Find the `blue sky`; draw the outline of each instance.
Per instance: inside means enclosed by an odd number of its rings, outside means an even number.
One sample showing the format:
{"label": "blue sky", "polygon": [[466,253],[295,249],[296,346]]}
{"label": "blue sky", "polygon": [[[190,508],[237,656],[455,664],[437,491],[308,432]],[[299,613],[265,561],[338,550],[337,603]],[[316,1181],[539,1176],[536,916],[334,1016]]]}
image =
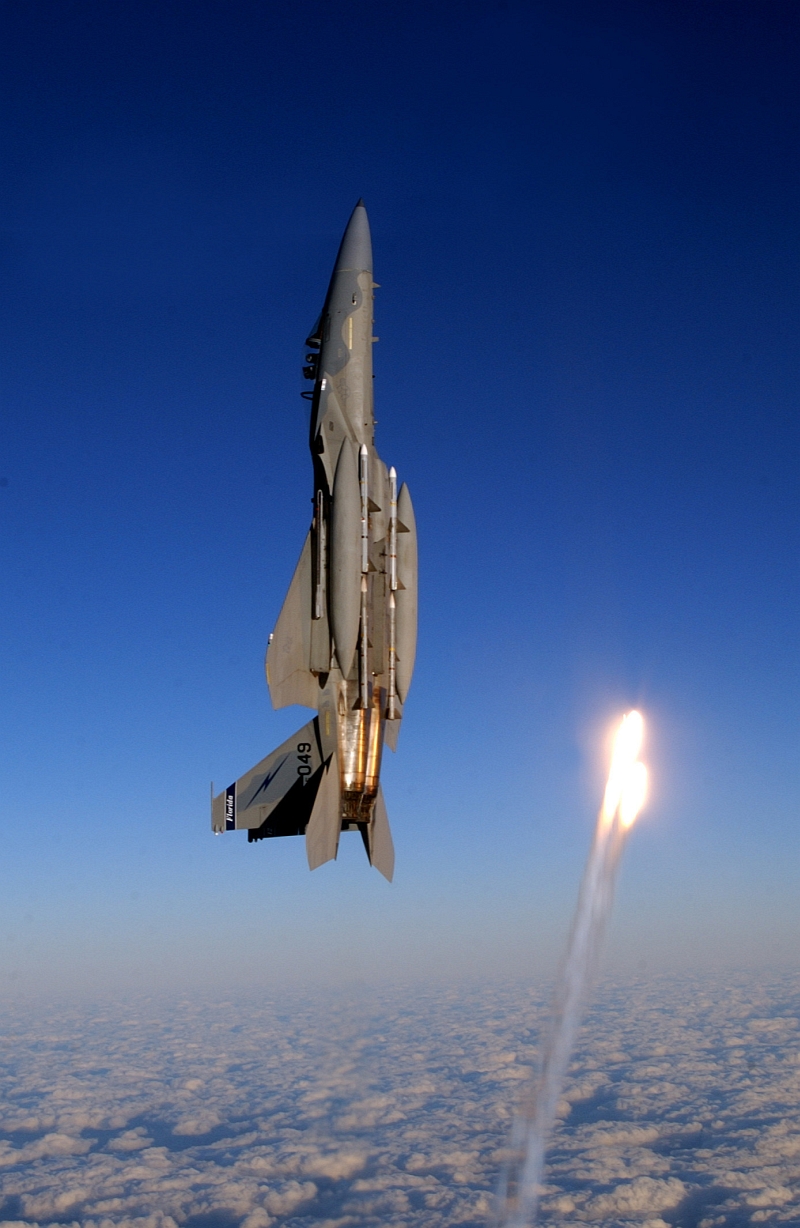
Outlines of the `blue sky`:
{"label": "blue sky", "polygon": [[[268,982],[550,969],[561,950],[602,786],[608,724],[634,704],[648,717],[652,800],[627,849],[609,958],[639,966],[791,962],[797,945],[798,807],[798,154],[797,7],[780,3],[312,4],[94,3],[8,5],[2,12],[2,368],[2,719],[3,891],[0,900],[0,976],[20,989],[232,980]],[[210,837],[207,789],[237,776],[305,720],[304,710],[271,712],[262,658],[310,518],[311,472],[300,373],[303,340],[320,307],[342,229],[359,195],[368,206],[376,260],[376,442],[414,494],[420,538],[421,617],[417,668],[398,753],[383,769],[398,861],[391,888],[367,866],[357,838],[343,839],[339,862],[309,875],[301,842]]]}

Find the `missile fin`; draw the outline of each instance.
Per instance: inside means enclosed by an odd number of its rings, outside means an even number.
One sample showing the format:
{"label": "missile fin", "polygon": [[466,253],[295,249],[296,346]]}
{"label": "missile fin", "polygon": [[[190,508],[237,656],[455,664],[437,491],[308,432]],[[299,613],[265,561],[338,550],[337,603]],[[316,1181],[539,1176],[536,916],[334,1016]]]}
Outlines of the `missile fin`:
{"label": "missile fin", "polygon": [[395,719],[385,721],[384,729],[384,743],[391,751],[396,753],[401,723],[401,716],[399,713]]}

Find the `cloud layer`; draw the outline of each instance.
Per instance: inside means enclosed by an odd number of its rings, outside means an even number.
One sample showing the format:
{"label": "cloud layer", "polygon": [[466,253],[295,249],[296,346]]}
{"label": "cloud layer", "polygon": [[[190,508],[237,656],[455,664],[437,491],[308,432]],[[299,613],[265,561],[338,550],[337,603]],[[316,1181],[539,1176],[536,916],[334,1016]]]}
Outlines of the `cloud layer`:
{"label": "cloud layer", "polygon": [[[462,990],[398,989],[389,993],[217,1001],[149,999],[99,1010],[17,1008],[4,1014],[0,1050],[0,1224],[79,1224],[88,1228],[204,1228],[342,1225],[467,1226],[485,1223],[514,1104],[525,1087],[545,1013],[544,998],[521,986],[492,986]],[[800,994],[794,978],[764,983],[749,979],[714,986],[699,978],[605,987],[589,1015],[560,1108],[561,1122],[548,1156],[541,1223],[722,1228],[725,1224],[800,1223]]]}

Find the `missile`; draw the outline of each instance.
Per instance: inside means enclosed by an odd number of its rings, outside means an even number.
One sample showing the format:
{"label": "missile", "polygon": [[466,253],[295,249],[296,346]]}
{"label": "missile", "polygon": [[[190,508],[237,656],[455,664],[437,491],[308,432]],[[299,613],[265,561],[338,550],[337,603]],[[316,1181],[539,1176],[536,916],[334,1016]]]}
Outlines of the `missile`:
{"label": "missile", "polygon": [[344,232],[322,311],[306,342],[304,377],[313,385],[301,394],[311,402],[310,443],[314,485],[312,522],[275,628],[269,638],[266,657],[267,682],[274,708],[300,703],[316,712],[303,728],[212,800],[212,830],[216,833],[246,828],[249,843],[277,836],[304,835],[310,869],[336,858],[341,831],[359,831],[370,862],[391,882],[394,868],[394,850],[379,775],[384,744],[395,750],[414,666],[417,630],[417,549],[415,516],[406,484],[397,489],[396,470],[386,468],[375,448],[372,363],[374,282],[370,228],[363,201],[358,202]]}

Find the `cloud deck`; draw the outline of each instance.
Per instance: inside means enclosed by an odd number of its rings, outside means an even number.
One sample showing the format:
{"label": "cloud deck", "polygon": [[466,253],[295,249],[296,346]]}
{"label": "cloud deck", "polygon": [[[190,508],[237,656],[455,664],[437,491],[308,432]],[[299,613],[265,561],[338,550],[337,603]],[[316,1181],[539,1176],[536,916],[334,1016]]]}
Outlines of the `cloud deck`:
{"label": "cloud deck", "polygon": [[[43,1016],[30,1006],[6,1009],[0,1044],[0,1223],[209,1228],[326,1225],[476,1225],[485,1223],[512,1109],[532,1063],[545,1001],[519,986],[454,991],[408,990],[335,999],[138,1000],[92,1012],[66,1007]],[[682,978],[605,988],[589,1016],[569,1076],[547,1167],[542,1224],[641,1225],[692,1224],[702,1228],[800,1221],[800,1059],[797,981],[790,977],[717,984]]]}

